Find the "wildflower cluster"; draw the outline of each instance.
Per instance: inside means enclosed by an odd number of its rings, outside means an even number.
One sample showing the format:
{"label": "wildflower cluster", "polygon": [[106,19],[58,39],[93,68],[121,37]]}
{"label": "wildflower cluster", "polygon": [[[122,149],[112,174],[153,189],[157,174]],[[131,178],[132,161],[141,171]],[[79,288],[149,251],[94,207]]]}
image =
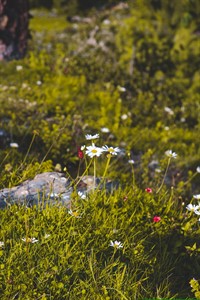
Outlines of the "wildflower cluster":
{"label": "wildflower cluster", "polygon": [[95,145],[94,140],[98,139],[99,138],[99,134],[92,135],[89,134],[85,135],[86,139],[87,140],[91,140],[92,142],[92,144],[91,145],[86,147],[84,146],[78,148],[78,156],[81,160],[84,156],[84,149],[86,149],[85,153],[91,158],[97,157],[101,156],[104,152],[106,152],[111,155],[117,155],[120,151],[120,149],[118,147],[114,147],[105,145],[106,146],[99,147]]}

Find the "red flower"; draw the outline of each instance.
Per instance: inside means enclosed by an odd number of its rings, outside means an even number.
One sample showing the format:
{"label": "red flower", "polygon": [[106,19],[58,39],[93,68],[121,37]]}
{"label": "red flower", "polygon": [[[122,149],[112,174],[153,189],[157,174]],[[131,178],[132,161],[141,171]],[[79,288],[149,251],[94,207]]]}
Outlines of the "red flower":
{"label": "red flower", "polygon": [[152,193],[152,189],[151,188],[147,188],[144,190],[148,193]]}
{"label": "red flower", "polygon": [[161,217],[157,216],[154,216],[153,218],[153,222],[155,222],[156,223],[161,221]]}
{"label": "red flower", "polygon": [[80,149],[82,148],[78,147],[78,154],[77,154],[79,159],[83,159],[84,155],[84,152]]}

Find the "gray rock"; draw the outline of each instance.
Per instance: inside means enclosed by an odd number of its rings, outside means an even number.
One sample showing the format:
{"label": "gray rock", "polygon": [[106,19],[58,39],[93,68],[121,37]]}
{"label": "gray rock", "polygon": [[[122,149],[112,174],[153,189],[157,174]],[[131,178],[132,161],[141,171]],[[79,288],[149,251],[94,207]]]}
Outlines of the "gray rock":
{"label": "gray rock", "polygon": [[37,205],[43,202],[45,207],[47,203],[50,204],[54,204],[58,203],[58,201],[65,205],[69,204],[71,196],[73,189],[71,185],[71,181],[62,174],[57,172],[45,172],[47,173],[37,174],[33,180],[28,180],[24,182],[18,186],[11,188],[7,188],[0,190],[0,208],[4,208],[8,205],[15,204],[22,204],[28,206]]}
{"label": "gray rock", "polygon": [[64,174],[57,172],[48,172],[36,175],[34,179],[26,181],[15,187],[11,188],[7,188],[0,190],[0,209],[1,209],[13,204],[18,204],[22,205],[31,206],[41,204],[43,208],[47,205],[52,205],[61,204],[69,207],[71,200],[71,195],[74,190],[81,193],[86,196],[90,192],[96,188],[101,189],[105,188],[107,192],[111,192],[118,187],[118,183],[111,181],[107,179],[102,182],[101,178],[96,178],[95,187],[94,184],[93,176],[85,176],[82,178],[78,179],[78,184],[74,183],[68,178],[65,177]]}

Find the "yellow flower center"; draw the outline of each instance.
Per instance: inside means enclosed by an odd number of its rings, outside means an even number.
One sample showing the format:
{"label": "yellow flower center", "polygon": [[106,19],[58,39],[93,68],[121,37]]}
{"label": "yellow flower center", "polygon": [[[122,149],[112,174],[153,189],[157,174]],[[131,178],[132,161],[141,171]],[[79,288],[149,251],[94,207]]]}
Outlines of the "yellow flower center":
{"label": "yellow flower center", "polygon": [[97,153],[97,150],[96,149],[92,149],[91,153],[92,152],[93,153]]}
{"label": "yellow flower center", "polygon": [[78,217],[80,215],[76,212],[74,212],[72,213],[74,217]]}

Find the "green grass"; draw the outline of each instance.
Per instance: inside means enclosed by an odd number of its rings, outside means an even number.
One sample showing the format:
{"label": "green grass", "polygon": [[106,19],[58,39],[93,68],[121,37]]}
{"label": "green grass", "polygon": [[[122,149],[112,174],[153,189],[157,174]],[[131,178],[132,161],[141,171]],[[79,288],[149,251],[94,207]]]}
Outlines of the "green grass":
{"label": "green grass", "polygon": [[[85,134],[100,133],[100,139],[95,142],[98,147],[105,145],[121,148],[120,155],[113,156],[107,169],[108,159],[105,154],[96,159],[95,172],[93,162],[87,170],[87,174],[99,177],[104,175],[112,180],[120,182],[120,188],[109,195],[105,190],[92,192],[84,201],[74,192],[71,206],[74,216],[69,214],[68,208],[59,206],[31,208],[12,206],[0,211],[0,293],[1,299],[71,299],[105,300],[138,299],[199,299],[199,276],[200,272],[199,249],[199,217],[185,208],[188,203],[199,204],[193,195],[199,194],[199,174],[196,170],[200,163],[199,126],[199,59],[197,34],[199,23],[194,5],[186,1],[181,5],[167,5],[168,1],[162,0],[163,5],[157,9],[145,1],[137,1],[126,11],[105,10],[88,12],[92,19],[92,24],[80,23],[76,25],[67,23],[65,16],[36,11],[30,25],[33,37],[29,44],[29,51],[23,60],[0,63],[0,129],[7,131],[7,139],[1,139],[0,158],[1,177],[0,188],[11,187],[33,177],[40,172],[51,171],[58,167],[75,179],[84,172],[89,162],[87,155],[81,161],[77,156],[77,148],[91,142],[85,140]],[[170,149],[177,153],[177,159],[169,160],[164,153]],[[118,249],[109,245],[111,241],[120,241],[124,247]],[[96,46],[91,46],[87,39],[92,36],[96,39]],[[11,142],[18,143],[18,148],[9,147]],[[154,216],[160,216],[160,222],[153,222]],[[152,193],[145,192],[145,188],[152,188]],[[30,238],[36,238],[38,242],[32,243]],[[104,127],[108,128],[109,132],[101,132]],[[19,64],[23,69],[17,71]],[[128,160],[135,160],[133,165]],[[103,22],[107,18],[110,22]]]}
{"label": "green grass", "polygon": [[34,32],[46,32],[50,33],[54,32],[55,35],[57,31],[58,32],[59,32],[66,29],[67,25],[66,18],[66,16],[59,16],[59,17],[55,14],[52,13],[52,15],[47,11],[40,11],[39,15],[37,12],[38,11],[33,11],[35,10],[31,11],[32,15],[33,18],[31,18],[30,23],[30,30]]}
{"label": "green grass", "polygon": [[[0,231],[1,250],[0,255],[1,276],[0,287],[2,299],[10,299],[17,295],[18,299],[71,299],[133,299],[144,299],[144,297],[153,297],[157,299],[174,299],[176,295],[189,295],[189,283],[191,276],[198,277],[198,248],[193,246],[197,241],[199,230],[197,218],[194,213],[187,212],[177,190],[167,189],[161,180],[151,189],[143,189],[137,186],[133,180],[132,184],[120,188],[109,194],[104,190],[98,190],[91,191],[84,200],[74,191],[70,207],[65,207],[58,203],[53,206],[47,204],[44,209],[45,198],[39,207],[30,207],[14,205],[0,211],[1,222]],[[92,159],[85,171],[90,170],[89,165],[98,173],[98,160]],[[109,162],[118,158],[109,156],[105,165],[105,172],[109,167]],[[172,158],[167,158],[166,165],[165,176]],[[155,216],[159,216],[156,221]]]}
{"label": "green grass", "polygon": [[[182,212],[177,208],[178,204],[169,196],[167,205],[163,207],[162,196],[150,195],[135,188],[131,188],[121,191],[117,191],[112,195],[98,192],[84,200],[74,197],[72,211],[78,211],[80,218],[72,217],[64,207],[49,207],[43,210],[39,208],[29,208],[13,206],[1,212],[1,235],[0,240],[5,242],[1,252],[1,283],[2,297],[12,298],[17,292],[20,299],[37,299],[45,294],[48,299],[75,299],[79,297],[83,299],[107,299],[134,299],[143,299],[144,295],[155,296],[164,298],[170,296],[169,288],[177,288],[173,284],[168,278],[173,277],[176,272],[184,271],[182,264],[183,257],[187,256],[182,244],[186,243],[187,238],[178,227],[179,222],[184,223]],[[110,241],[120,240],[124,247],[120,249],[110,247]],[[31,243],[22,241],[23,238],[36,238],[39,242]],[[161,216],[161,221],[153,224],[153,217],[155,213]],[[176,254],[179,249],[182,249],[182,253]],[[170,206],[170,213],[166,213]]]}

